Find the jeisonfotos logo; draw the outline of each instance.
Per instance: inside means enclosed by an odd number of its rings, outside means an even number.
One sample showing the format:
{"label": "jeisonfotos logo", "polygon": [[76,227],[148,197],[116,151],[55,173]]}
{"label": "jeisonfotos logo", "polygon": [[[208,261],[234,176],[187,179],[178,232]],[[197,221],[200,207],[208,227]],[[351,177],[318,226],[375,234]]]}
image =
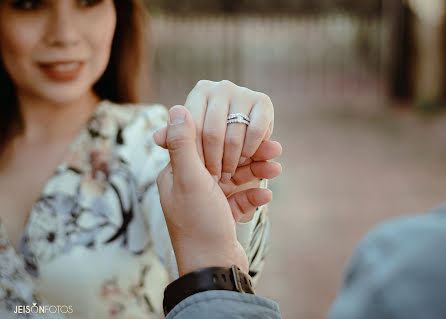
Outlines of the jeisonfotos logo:
{"label": "jeisonfotos logo", "polygon": [[65,314],[69,314],[73,313],[73,310],[72,305],[38,305],[37,303],[33,303],[30,307],[30,305],[19,305],[15,307],[14,313],[21,314],[28,314],[32,313],[35,314],[37,313],[42,314],[49,313],[53,314],[58,313]]}

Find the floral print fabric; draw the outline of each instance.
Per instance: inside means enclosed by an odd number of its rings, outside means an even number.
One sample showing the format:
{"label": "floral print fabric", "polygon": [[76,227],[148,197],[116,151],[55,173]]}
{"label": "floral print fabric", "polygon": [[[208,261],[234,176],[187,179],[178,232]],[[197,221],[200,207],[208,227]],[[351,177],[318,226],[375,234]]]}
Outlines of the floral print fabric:
{"label": "floral print fabric", "polygon": [[[168,152],[153,143],[152,133],[167,122],[167,109],[160,105],[141,106],[129,105],[118,105],[103,100],[99,105],[81,133],[71,146],[68,156],[48,181],[27,220],[18,253],[10,244],[0,222],[0,318],[19,318],[117,318],[122,319],[159,318],[162,311],[162,299],[164,287],[177,276],[175,259],[160,204],[156,181],[156,177],[169,161]],[[267,235],[267,221],[259,208],[252,222],[240,226],[240,238],[250,257],[253,274],[261,268]],[[16,314],[17,306],[30,306],[45,305],[71,306],[72,312],[44,313],[31,312]]]}

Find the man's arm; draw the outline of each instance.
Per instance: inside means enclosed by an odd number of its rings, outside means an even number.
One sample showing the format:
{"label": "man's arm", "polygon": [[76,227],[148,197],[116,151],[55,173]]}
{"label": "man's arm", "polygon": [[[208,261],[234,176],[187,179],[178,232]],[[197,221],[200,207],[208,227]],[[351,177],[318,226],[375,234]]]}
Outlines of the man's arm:
{"label": "man's arm", "polygon": [[281,319],[279,308],[277,304],[271,300],[254,295],[228,291],[218,291],[214,290],[196,294],[184,300],[173,309],[165,319],[229,319],[233,318],[256,319]]}
{"label": "man's arm", "polygon": [[[180,277],[166,288],[165,297],[165,310],[169,318],[256,318],[275,319],[280,318],[278,307],[274,302],[254,295],[252,289],[250,277],[246,274],[248,269],[248,259],[236,236],[235,223],[228,200],[223,192],[204,166],[198,155],[195,142],[195,128],[191,114],[183,107],[179,106],[171,109],[169,113],[170,118],[167,130],[167,141],[171,162],[160,174],[157,180],[161,203],[177,260]],[[237,269],[234,265],[240,266],[242,273]]]}

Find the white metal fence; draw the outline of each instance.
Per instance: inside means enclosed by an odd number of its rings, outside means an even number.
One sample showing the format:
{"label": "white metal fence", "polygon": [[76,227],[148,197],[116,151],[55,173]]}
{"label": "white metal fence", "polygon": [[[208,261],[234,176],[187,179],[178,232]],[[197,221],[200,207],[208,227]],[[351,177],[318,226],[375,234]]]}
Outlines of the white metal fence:
{"label": "white metal fence", "polygon": [[310,98],[349,100],[366,96],[370,99],[380,99],[383,95],[382,79],[386,69],[387,44],[388,35],[385,20],[378,18],[367,19],[343,14],[325,16],[295,17],[277,16],[266,17],[258,16],[154,16],[151,20],[155,51],[153,75],[154,96],[166,103],[182,103],[178,98],[187,94],[198,80],[203,79],[217,80],[227,79],[252,89],[292,99],[297,95],[303,99]]}

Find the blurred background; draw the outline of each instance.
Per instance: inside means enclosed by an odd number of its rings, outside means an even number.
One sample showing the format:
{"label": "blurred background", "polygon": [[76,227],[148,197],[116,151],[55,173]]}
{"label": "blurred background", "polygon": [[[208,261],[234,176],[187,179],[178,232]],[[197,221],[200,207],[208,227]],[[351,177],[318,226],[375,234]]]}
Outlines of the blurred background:
{"label": "blurred background", "polygon": [[445,111],[446,65],[445,0],[199,0],[146,0],[151,15],[152,41],[152,100],[168,105],[184,104],[187,95],[199,79],[219,80],[227,79],[239,85],[268,94],[274,103],[276,115],[274,138],[282,143],[284,151],[280,161],[283,166],[283,175],[270,183],[275,199],[270,205],[271,245],[263,276],[257,289],[259,294],[279,301],[284,318],[324,318],[338,290],[344,265],[359,240],[373,226],[391,217],[409,213],[427,211],[445,201],[446,177],[446,118]]}

